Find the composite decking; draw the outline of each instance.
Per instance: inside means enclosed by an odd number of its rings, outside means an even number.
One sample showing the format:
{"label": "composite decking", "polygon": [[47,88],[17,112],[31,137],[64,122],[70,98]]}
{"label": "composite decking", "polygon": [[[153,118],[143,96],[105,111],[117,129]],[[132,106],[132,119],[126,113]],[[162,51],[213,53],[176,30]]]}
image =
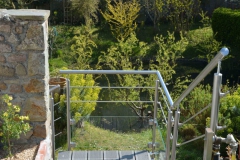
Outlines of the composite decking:
{"label": "composite decking", "polygon": [[64,151],[58,153],[58,160],[151,160],[150,154],[146,151]]}

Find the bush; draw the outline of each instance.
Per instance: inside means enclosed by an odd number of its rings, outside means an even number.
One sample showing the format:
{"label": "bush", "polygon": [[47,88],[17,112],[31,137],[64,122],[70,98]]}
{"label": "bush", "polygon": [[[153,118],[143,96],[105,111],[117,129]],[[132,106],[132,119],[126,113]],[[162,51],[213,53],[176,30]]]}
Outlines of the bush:
{"label": "bush", "polygon": [[[7,151],[9,156],[11,157],[12,155],[11,151],[12,149],[12,142],[10,142],[14,139],[19,139],[21,134],[23,133],[24,134],[30,130],[31,129],[29,123],[25,121],[29,120],[29,117],[27,116],[21,116],[19,115],[20,111],[20,107],[11,103],[12,97],[7,95],[3,95],[2,98],[3,102],[2,105],[0,107],[4,110],[0,112],[0,120],[2,121],[2,125],[0,127],[0,137],[2,137],[2,139],[1,141],[4,145],[4,147]],[[5,105],[8,108],[5,110],[3,109]]]}
{"label": "bush", "polygon": [[215,10],[214,10],[212,18],[212,28],[215,35],[216,33],[216,38],[218,41],[222,41],[224,43],[229,44],[235,46],[239,46],[240,42],[240,10],[234,10],[226,8],[219,8]]}

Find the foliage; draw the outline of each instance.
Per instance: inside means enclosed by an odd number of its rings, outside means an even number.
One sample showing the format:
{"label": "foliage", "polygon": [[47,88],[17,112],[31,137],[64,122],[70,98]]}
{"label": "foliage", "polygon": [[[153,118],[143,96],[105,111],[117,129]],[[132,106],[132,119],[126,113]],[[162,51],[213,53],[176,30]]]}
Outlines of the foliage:
{"label": "foliage", "polygon": [[201,18],[200,22],[202,23],[203,27],[210,27],[211,25],[211,19],[208,15],[207,17],[207,11],[205,12],[203,11],[202,10],[199,14]]}
{"label": "foliage", "polygon": [[[210,104],[212,95],[211,93],[211,89],[210,85],[207,85],[205,86],[201,84],[199,86],[195,87],[193,91],[184,99],[180,106],[181,112],[181,121],[184,121],[191,117],[191,116],[196,114],[199,111]],[[198,115],[192,120],[188,123],[194,124],[198,124],[195,127],[199,133],[204,134],[206,125],[206,118],[210,116],[210,110],[208,109]]]}
{"label": "foliage", "polygon": [[100,11],[103,16],[108,23],[109,23],[112,33],[115,37],[115,38],[119,40],[126,39],[130,34],[136,30],[137,26],[136,22],[134,22],[138,16],[138,12],[140,11],[140,4],[135,0],[131,1],[123,2],[123,0],[113,0],[113,3],[115,4],[112,4],[111,0],[106,0],[107,2],[107,9],[105,12],[101,11]]}
{"label": "foliage", "polygon": [[[125,41],[119,41],[119,43],[112,46],[108,49],[108,52],[103,52],[102,51],[103,55],[99,57],[99,63],[104,64],[103,69],[120,70],[141,70],[146,69],[155,70],[159,70],[165,82],[172,81],[172,75],[175,73],[174,68],[175,64],[175,60],[184,50],[184,46],[187,45],[187,41],[183,36],[181,40],[176,41],[173,33],[168,33],[168,37],[158,36],[155,37],[155,47],[157,54],[150,59],[146,65],[146,62],[143,66],[143,61],[149,48],[147,44],[138,40],[135,35],[136,34],[131,34],[129,38]],[[156,75],[142,76],[144,75],[117,75],[114,79],[114,85],[119,86],[130,86],[135,87],[150,86],[154,86],[155,82],[157,78]],[[140,101],[147,100],[152,100],[154,96],[154,90],[141,88],[137,89],[133,89],[125,90],[120,90],[110,93],[111,98],[116,98],[129,101],[132,100]],[[142,103],[134,104],[136,103],[129,103],[128,105],[132,108],[137,115],[143,116],[143,111],[147,109],[151,105]]]}
{"label": "foliage", "polygon": [[181,126],[179,133],[182,137],[184,141],[187,141],[192,139],[198,136],[199,133],[198,132],[197,128],[192,124],[186,124],[185,126],[184,124],[182,128]]}
{"label": "foliage", "polygon": [[220,112],[219,116],[219,120],[221,124],[222,125],[226,125],[227,127],[227,132],[231,133],[235,133],[239,134],[240,128],[240,91],[240,87],[238,86],[235,91],[230,94],[229,94],[224,98],[221,101]]}
{"label": "foliage", "polygon": [[239,48],[240,38],[240,27],[239,29],[240,23],[240,11],[238,10],[234,10],[227,8],[216,8],[218,9],[214,10],[212,17],[212,28],[215,35],[216,33],[216,38],[218,41],[222,41],[225,44],[231,45]]}
{"label": "foliage", "polygon": [[204,144],[202,140],[202,139],[200,140],[196,140],[198,141],[191,142],[191,144],[187,144],[179,147],[179,149],[177,151],[177,155],[176,159],[179,160],[202,160],[203,158],[203,144]]}
{"label": "foliage", "polygon": [[[67,77],[68,76],[64,75],[70,80],[71,86],[75,86],[71,89],[70,95],[71,93],[71,97],[70,99],[72,103],[71,104],[71,111],[74,116],[75,121],[79,121],[82,116],[86,116],[90,114],[91,114],[92,111],[95,110],[96,102],[80,102],[83,101],[95,101],[99,98],[98,97],[100,90],[100,88],[96,86],[95,82],[92,75],[75,74],[71,74]],[[66,98],[65,94],[60,96],[61,105],[64,106],[64,101]],[[68,68],[62,68],[65,70]]]}
{"label": "foliage", "polygon": [[34,1],[32,0],[17,0],[15,4],[15,1],[13,0],[4,0],[0,2],[0,8],[13,9],[19,9],[28,8],[26,7]]}
{"label": "foliage", "polygon": [[97,16],[98,7],[100,0],[72,0],[71,7],[73,11],[74,11],[76,15],[84,18],[86,26],[90,26],[96,22],[98,21],[98,14]]}
{"label": "foliage", "polygon": [[200,1],[198,0],[192,1],[194,0],[167,0],[166,3],[168,11],[168,15],[167,16],[171,23],[175,31],[179,32],[180,31],[186,31],[190,29],[190,26],[193,20],[194,16],[199,14],[200,6]]}
{"label": "foliage", "polygon": [[[12,97],[7,95],[3,95],[2,98],[3,101],[2,106],[1,105],[3,111],[0,114],[0,120],[2,121],[2,125],[0,127],[0,135],[2,138],[2,143],[4,143],[4,148],[7,149],[9,156],[12,156],[11,149],[12,146],[11,141],[13,138],[19,139],[21,134],[24,133],[24,134],[30,130],[30,127],[26,120],[30,120],[28,116],[21,116],[19,115],[20,111],[20,107],[11,103]],[[7,109],[5,111],[3,105],[7,105]]]}
{"label": "foliage", "polygon": [[188,59],[194,58],[207,59],[209,63],[210,61],[216,54],[220,49],[222,45],[221,46],[221,42],[218,42],[215,38],[215,36],[212,31],[211,27],[206,27],[195,30],[189,31],[186,37],[187,37],[188,41],[190,42],[186,49],[186,51],[181,55],[185,58],[190,58]]}
{"label": "foliage", "polygon": [[88,69],[92,68],[90,66],[92,60],[93,50],[91,49],[98,47],[92,39],[93,34],[90,29],[86,26],[86,28],[82,30],[79,30],[77,34],[76,32],[75,35],[73,38],[73,43],[71,46],[71,50],[70,55],[74,58],[75,66],[77,69]]}
{"label": "foliage", "polygon": [[163,35],[158,35],[154,37],[154,40],[156,44],[157,55],[154,58],[154,60],[150,61],[150,65],[149,68],[153,70],[159,70],[163,77],[165,82],[167,83],[172,79],[172,75],[175,74],[174,68],[176,65],[175,61],[181,54],[185,49],[185,48],[188,43],[187,39],[180,34],[181,35],[181,39],[177,41],[175,38],[174,33],[172,33],[168,32],[168,35],[164,37]]}
{"label": "foliage", "polygon": [[153,23],[155,29],[157,26],[157,24],[163,13],[161,12],[163,12],[163,8],[164,4],[162,0],[154,0],[150,1],[148,0],[144,0],[143,3],[144,8],[149,17]]}
{"label": "foliage", "polygon": [[[195,114],[208,105],[211,104],[211,88],[209,84],[205,86],[201,84],[199,86],[195,87],[193,91],[184,99],[180,105],[181,114],[180,118],[180,122],[183,122]],[[210,117],[210,106],[208,109],[204,111],[186,124],[183,124],[180,129],[179,134],[179,139],[184,142],[185,141],[190,140],[196,137],[205,133],[206,123],[206,117]],[[199,140],[192,142],[189,144],[179,147],[177,155],[177,159],[183,160],[188,159],[202,159],[203,148],[203,144],[202,140]]]}
{"label": "foliage", "polygon": [[[99,63],[104,65],[101,67],[105,69],[116,70],[143,70],[143,66],[142,59],[146,54],[149,48],[146,43],[139,41],[133,32],[126,40],[119,40],[119,42],[111,46],[106,52],[102,52],[102,54],[99,58]],[[118,100],[131,101],[148,100],[152,98],[147,92],[143,97],[142,93],[147,91],[141,88],[139,89],[131,88],[133,89],[122,89],[111,91],[107,90],[110,99]],[[148,77],[144,77],[143,75],[123,74],[125,75],[118,75],[114,76],[114,82],[110,85],[122,86],[135,87],[150,86],[155,83],[153,83],[147,80]],[[129,102],[128,104],[138,116],[143,116],[143,111],[147,108],[148,104],[142,103],[135,104]]]}

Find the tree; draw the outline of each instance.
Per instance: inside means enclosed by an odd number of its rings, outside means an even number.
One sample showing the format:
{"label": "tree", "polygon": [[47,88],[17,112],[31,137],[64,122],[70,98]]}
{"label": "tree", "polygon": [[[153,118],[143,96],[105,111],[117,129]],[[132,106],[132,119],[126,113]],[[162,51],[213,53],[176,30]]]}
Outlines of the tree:
{"label": "tree", "polygon": [[113,0],[113,2],[110,0],[106,0],[107,2],[107,9],[105,12],[101,11],[100,11],[103,16],[108,23],[109,23],[112,33],[115,37],[115,38],[119,40],[126,39],[130,34],[136,30],[137,26],[136,22],[134,22],[138,16],[138,12],[140,11],[140,4],[135,0],[124,2],[123,3],[123,0],[116,1],[118,0]]}
{"label": "tree", "polygon": [[167,16],[168,18],[171,22],[173,26],[175,31],[179,32],[180,31],[184,31],[189,30],[191,24],[194,16],[199,14],[200,10],[200,1],[198,0],[167,0],[166,3],[167,11],[168,15]]}
{"label": "tree", "polygon": [[145,11],[148,15],[152,22],[153,22],[154,28],[156,28],[159,20],[161,17],[163,13],[163,8],[164,4],[162,0],[153,0],[151,1],[147,0],[143,0],[144,9]]}
{"label": "tree", "polygon": [[[120,70],[159,70],[163,78],[166,83],[172,80],[172,75],[175,73],[174,68],[174,61],[178,54],[183,51],[185,39],[180,40],[175,43],[175,39],[173,34],[169,34],[165,39],[163,36],[159,36],[155,37],[156,48],[157,54],[151,57],[153,58],[147,61],[149,62],[143,62],[144,58],[146,58],[147,53],[149,50],[149,46],[147,43],[139,41],[133,32],[126,40],[121,40],[117,43],[109,48],[107,52],[101,52],[104,54],[99,57],[99,63],[103,64],[103,69]],[[108,91],[109,93],[109,98],[116,100],[135,101],[152,101],[154,98],[154,89],[140,88],[141,87],[145,87],[154,86],[157,79],[156,75],[116,75],[110,83],[115,83],[110,85],[135,87],[137,88],[125,89],[120,89],[112,91]],[[152,110],[153,104],[147,104],[142,102],[136,103],[132,103],[130,102],[126,104],[132,108],[133,112],[141,118],[146,115],[145,111]]]}
{"label": "tree", "polygon": [[93,30],[87,26],[83,26],[81,29],[75,32],[75,36],[73,38],[73,43],[71,46],[71,50],[70,55],[72,58],[74,63],[73,66],[78,69],[91,69],[90,64],[92,60],[93,48],[97,48],[97,46],[93,40],[92,41],[93,32],[96,30]]}
{"label": "tree", "polygon": [[15,2],[12,0],[4,0],[0,2],[0,8],[13,9],[19,9],[28,8],[26,7],[34,1],[32,0],[18,0]]}
{"label": "tree", "polygon": [[98,7],[100,0],[72,0],[71,3],[72,10],[76,13],[75,14],[79,16],[84,18],[85,22],[86,25],[89,26],[95,22],[99,21],[98,20],[97,11],[98,11]]}
{"label": "tree", "polygon": [[[99,63],[103,64],[103,69],[120,70],[143,70],[143,66],[142,59],[146,54],[149,48],[147,44],[139,41],[133,32],[126,40],[121,40],[117,43],[108,48],[107,52],[102,52],[102,54],[99,58]],[[148,94],[145,89],[139,88],[131,88],[129,89],[121,89],[107,90],[105,94],[108,94],[108,98],[112,100],[133,101],[139,101],[150,100],[153,98]],[[142,75],[122,74],[124,75],[116,75],[111,79],[115,79],[113,81],[109,80],[109,83],[111,83],[111,86],[133,87],[137,87],[146,86],[152,85],[152,83],[147,80],[149,78]],[[150,105],[142,102],[136,103],[127,102],[121,104],[131,107],[134,113],[141,118],[145,116],[145,111]],[[142,94],[145,92],[147,94]]]}

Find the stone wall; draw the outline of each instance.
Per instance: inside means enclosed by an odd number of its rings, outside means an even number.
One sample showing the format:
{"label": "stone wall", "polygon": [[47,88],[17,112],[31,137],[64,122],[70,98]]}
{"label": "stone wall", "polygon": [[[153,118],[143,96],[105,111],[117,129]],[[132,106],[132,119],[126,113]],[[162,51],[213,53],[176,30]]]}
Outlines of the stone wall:
{"label": "stone wall", "polygon": [[51,137],[51,131],[50,122],[51,116],[49,108],[49,84],[48,86],[49,78],[48,55],[48,45],[47,41],[48,29],[48,19],[50,12],[46,10],[0,10],[0,94],[8,94],[13,96],[13,103],[19,105],[21,108],[21,115],[29,115],[32,129],[26,136],[22,136],[20,140],[16,141],[16,143],[39,143],[40,141]]}

